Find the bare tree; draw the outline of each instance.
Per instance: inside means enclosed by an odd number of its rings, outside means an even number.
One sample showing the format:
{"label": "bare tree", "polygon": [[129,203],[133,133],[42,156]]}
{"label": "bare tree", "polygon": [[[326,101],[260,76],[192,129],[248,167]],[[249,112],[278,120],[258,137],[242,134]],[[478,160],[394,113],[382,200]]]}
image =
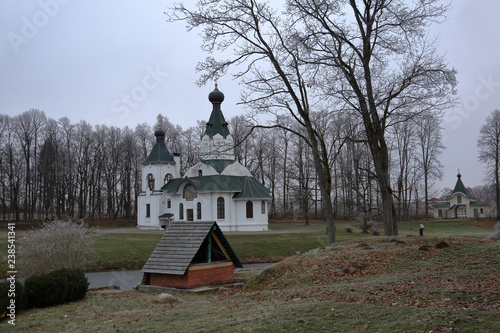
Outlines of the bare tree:
{"label": "bare tree", "polygon": [[428,40],[425,29],[431,24],[441,19],[448,7],[439,5],[438,0],[418,1],[409,4],[401,0],[348,1],[332,0],[288,0],[288,9],[294,16],[293,23],[298,21],[304,26],[304,32],[298,37],[310,52],[309,62],[319,67],[317,81],[323,85],[326,93],[335,99],[340,99],[357,112],[364,125],[367,139],[373,160],[382,198],[384,221],[384,231],[386,235],[397,235],[397,229],[390,174],[389,151],[386,138],[387,128],[397,122],[405,121],[424,111],[432,110],[436,112],[449,106],[451,102],[450,98],[456,82],[455,71],[447,68],[444,58],[436,54],[436,40]]}
{"label": "bare tree", "polygon": [[17,116],[15,122],[15,130],[25,161],[25,173],[23,213],[23,219],[26,221],[30,221],[35,218],[34,214],[37,200],[37,164],[39,144],[39,139],[46,121],[46,116],[42,111],[35,109],[30,109]]}
{"label": "bare tree", "polygon": [[440,155],[445,148],[441,140],[441,128],[439,125],[439,119],[433,114],[424,114],[418,121],[417,135],[420,147],[420,160],[424,181],[425,218],[427,221],[429,218],[429,190],[430,186],[429,182],[435,179],[442,179],[442,165],[439,159]]}
{"label": "bare tree", "polygon": [[479,151],[479,160],[486,164],[487,177],[488,183],[492,183],[495,190],[496,218],[500,220],[500,110],[496,109],[486,118],[486,122],[481,128],[477,144]]}
{"label": "bare tree", "polygon": [[413,183],[410,178],[415,161],[416,148],[415,123],[410,121],[394,124],[391,131],[392,145],[392,149],[397,157],[393,161],[394,168],[397,172],[397,213],[398,221],[409,218],[411,198],[413,190]]}
{"label": "bare tree", "polygon": [[255,111],[273,112],[277,115],[287,113],[304,128],[306,135],[296,132],[280,123],[278,117],[267,128],[282,128],[301,136],[311,148],[314,162],[322,193],[324,213],[327,221],[327,235],[329,244],[335,243],[335,226],[333,215],[331,196],[332,183],[328,152],[325,140],[315,128],[311,116],[315,110],[309,99],[313,89],[310,85],[311,72],[308,67],[303,67],[299,55],[297,42],[294,37],[292,21],[280,18],[281,14],[272,9],[269,5],[255,0],[242,0],[226,1],[199,1],[195,10],[187,9],[183,4],[175,4],[169,19],[186,21],[189,29],[202,26],[205,30],[203,44],[203,49],[207,51],[234,49],[234,57],[230,60],[219,62],[209,58],[197,68],[205,71],[199,83],[204,83],[213,77],[214,72],[225,73],[230,66],[244,67],[235,77],[241,79],[247,90],[242,97],[243,103],[252,106]]}
{"label": "bare tree", "polygon": [[1,157],[1,163],[0,163],[2,179],[2,202],[4,207],[7,211],[7,220],[12,220],[19,221],[21,217],[20,215],[21,209],[20,205],[21,195],[24,179],[24,172],[22,152],[17,140],[17,135],[15,135],[15,119],[6,115],[2,117],[2,129],[4,130],[1,135],[2,140],[1,143]]}

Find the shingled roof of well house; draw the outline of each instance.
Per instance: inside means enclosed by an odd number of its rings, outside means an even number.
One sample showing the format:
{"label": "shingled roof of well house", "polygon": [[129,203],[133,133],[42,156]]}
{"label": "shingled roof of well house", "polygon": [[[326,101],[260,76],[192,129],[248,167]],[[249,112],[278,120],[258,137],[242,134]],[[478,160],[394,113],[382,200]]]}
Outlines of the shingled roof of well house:
{"label": "shingled roof of well house", "polygon": [[232,249],[216,222],[211,221],[209,222],[172,222],[143,268],[141,272],[148,273],[155,273],[179,275],[183,275],[187,270],[198,250],[209,233],[213,230],[229,256],[231,260],[236,267],[242,267],[241,263]]}

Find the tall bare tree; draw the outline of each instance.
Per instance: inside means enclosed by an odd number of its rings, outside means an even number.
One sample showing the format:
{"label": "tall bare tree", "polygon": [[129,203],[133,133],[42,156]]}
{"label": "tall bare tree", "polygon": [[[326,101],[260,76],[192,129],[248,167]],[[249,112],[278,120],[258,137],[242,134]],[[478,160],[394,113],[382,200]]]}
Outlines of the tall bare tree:
{"label": "tall bare tree", "polygon": [[420,159],[424,181],[425,218],[427,221],[429,218],[429,189],[431,185],[430,182],[433,180],[442,178],[442,165],[439,158],[440,155],[445,148],[442,142],[441,130],[439,118],[432,114],[423,114],[418,121],[417,136],[419,141],[420,155]]}
{"label": "tall bare tree", "polygon": [[495,190],[496,218],[500,220],[500,110],[496,109],[487,117],[485,123],[481,128],[477,144],[479,151],[479,160],[486,164],[487,176],[488,182],[493,184]]}
{"label": "tall bare tree", "polygon": [[335,243],[335,226],[333,215],[331,195],[332,183],[328,152],[324,138],[315,128],[311,115],[315,110],[309,99],[313,88],[310,84],[311,73],[308,67],[303,67],[299,55],[297,42],[294,37],[292,24],[289,20],[281,18],[281,14],[265,3],[255,0],[225,0],[221,1],[199,1],[194,9],[189,9],[181,4],[174,4],[169,19],[186,21],[189,29],[200,27],[204,28],[203,41],[203,49],[209,52],[232,49],[234,51],[232,59],[219,62],[209,57],[204,63],[199,64],[198,69],[205,71],[199,83],[204,83],[213,77],[215,72],[225,73],[230,66],[243,67],[236,75],[247,89],[242,99],[244,104],[251,105],[254,111],[273,112],[277,115],[285,112],[304,128],[306,135],[296,132],[280,123],[277,116],[274,124],[266,127],[283,128],[302,137],[311,148],[315,167],[318,175],[323,201],[323,208],[327,223],[327,235],[329,244]]}
{"label": "tall bare tree", "polygon": [[397,122],[405,121],[424,111],[432,110],[436,112],[449,106],[456,81],[455,71],[448,68],[443,57],[438,55],[436,49],[436,40],[429,40],[426,31],[430,24],[440,20],[448,8],[439,4],[438,0],[415,1],[410,4],[401,0],[346,1],[336,0],[287,0],[288,9],[294,18],[290,20],[305,27],[297,37],[310,53],[307,62],[318,65],[317,81],[323,85],[326,93],[334,99],[340,99],[356,112],[363,122],[381,193],[384,219],[384,231],[386,235],[397,235],[397,229],[390,173],[389,150],[386,138],[387,128]]}

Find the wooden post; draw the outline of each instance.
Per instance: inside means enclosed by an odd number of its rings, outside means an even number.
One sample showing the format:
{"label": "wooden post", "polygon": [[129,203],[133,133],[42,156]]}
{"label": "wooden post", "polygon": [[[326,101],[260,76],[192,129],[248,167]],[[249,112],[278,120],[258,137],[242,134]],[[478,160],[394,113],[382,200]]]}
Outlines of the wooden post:
{"label": "wooden post", "polygon": [[208,236],[208,241],[207,248],[208,246],[207,253],[207,263],[211,263],[211,259],[212,243],[212,237],[211,232],[209,232],[207,238]]}

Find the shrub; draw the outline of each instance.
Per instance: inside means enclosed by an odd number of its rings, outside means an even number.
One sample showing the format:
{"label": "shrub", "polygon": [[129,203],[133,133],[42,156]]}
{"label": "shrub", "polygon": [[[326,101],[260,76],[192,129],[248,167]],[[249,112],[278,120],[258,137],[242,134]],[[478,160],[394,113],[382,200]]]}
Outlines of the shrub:
{"label": "shrub", "polygon": [[28,303],[28,307],[46,307],[76,300],[84,297],[88,289],[88,281],[84,273],[81,269],[76,269],[64,268],[45,274],[32,276],[26,279],[24,287]]}
{"label": "shrub", "polygon": [[69,221],[52,221],[54,222],[45,223],[41,229],[31,231],[19,240],[19,249],[18,256],[20,271],[20,275],[26,277],[44,274],[64,267],[83,268],[91,263],[95,254],[91,249],[96,233],[96,229],[87,228],[83,224]]}
{"label": "shrub", "polygon": [[4,317],[10,310],[6,309],[11,305],[11,299],[15,299],[15,312],[17,313],[22,310],[26,308],[26,299],[23,284],[17,280],[13,284],[8,280],[5,281],[0,283],[0,318]]}
{"label": "shrub", "polygon": [[371,227],[375,227],[377,226],[375,221],[371,220],[369,221],[367,221],[367,228],[370,229]]}
{"label": "shrub", "polygon": [[344,227],[345,231],[349,233],[352,233],[353,231],[353,227],[351,226],[348,226]]}
{"label": "shrub", "polygon": [[380,235],[380,230],[379,230],[377,225],[375,224],[374,224],[369,227],[368,231],[374,235]]}
{"label": "shrub", "polygon": [[496,241],[500,240],[500,221],[494,225],[494,231],[491,235],[486,238],[490,240]]}

